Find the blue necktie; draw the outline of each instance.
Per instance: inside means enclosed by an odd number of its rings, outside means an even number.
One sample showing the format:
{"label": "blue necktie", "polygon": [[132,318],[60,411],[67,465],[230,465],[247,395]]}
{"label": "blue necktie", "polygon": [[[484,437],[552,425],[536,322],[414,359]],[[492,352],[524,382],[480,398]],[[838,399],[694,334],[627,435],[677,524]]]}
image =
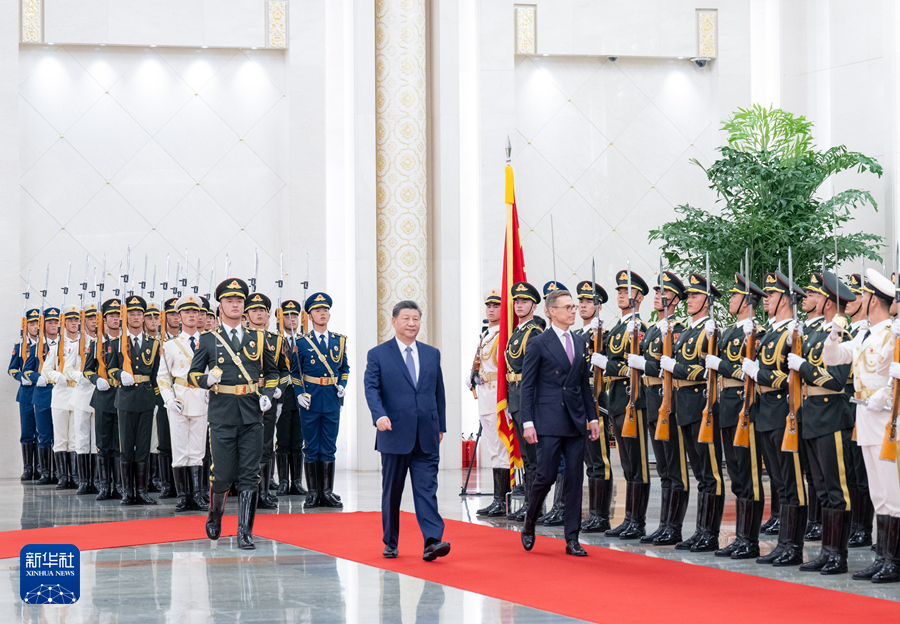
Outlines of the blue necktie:
{"label": "blue necktie", "polygon": [[406,349],[406,364],[410,375],[415,387],[417,384],[417,380],[415,364],[412,354],[412,348],[408,346]]}

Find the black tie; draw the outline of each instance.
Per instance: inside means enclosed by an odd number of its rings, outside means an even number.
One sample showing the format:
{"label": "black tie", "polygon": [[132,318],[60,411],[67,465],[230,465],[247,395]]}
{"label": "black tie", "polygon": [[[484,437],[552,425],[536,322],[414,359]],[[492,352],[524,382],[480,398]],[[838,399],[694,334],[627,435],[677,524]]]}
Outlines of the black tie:
{"label": "black tie", "polygon": [[324,334],[320,336],[320,341],[319,339],[321,349],[323,353],[327,350],[327,346],[325,338]]}
{"label": "black tie", "polygon": [[195,350],[195,338],[196,337],[192,336],[190,338],[190,347],[192,352],[196,351]]}

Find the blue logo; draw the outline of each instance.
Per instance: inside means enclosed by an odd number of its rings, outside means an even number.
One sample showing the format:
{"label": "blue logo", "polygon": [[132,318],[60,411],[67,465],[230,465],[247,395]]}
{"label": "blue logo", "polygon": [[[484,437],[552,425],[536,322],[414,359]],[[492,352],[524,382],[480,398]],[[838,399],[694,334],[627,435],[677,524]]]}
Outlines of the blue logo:
{"label": "blue logo", "polygon": [[23,547],[20,553],[20,597],[25,604],[57,604],[64,605],[76,603],[80,596],[80,552],[76,546],[67,544],[34,544]]}

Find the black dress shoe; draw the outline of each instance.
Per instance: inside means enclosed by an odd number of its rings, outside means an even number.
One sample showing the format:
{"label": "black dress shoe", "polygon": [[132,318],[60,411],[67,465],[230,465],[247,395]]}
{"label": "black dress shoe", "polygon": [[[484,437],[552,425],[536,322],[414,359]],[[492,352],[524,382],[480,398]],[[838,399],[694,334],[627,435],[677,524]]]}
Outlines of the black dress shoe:
{"label": "black dress shoe", "polygon": [[423,555],[423,560],[428,561],[432,561],[439,557],[446,556],[450,551],[451,546],[449,542],[433,542],[433,543],[425,547]]}
{"label": "black dress shoe", "polygon": [[566,542],[566,554],[581,557],[587,556],[587,552],[583,548],[577,540],[570,540]]}
{"label": "black dress shoe", "polygon": [[398,549],[395,547],[385,546],[383,553],[383,557],[388,559],[393,558],[398,558]]}
{"label": "black dress shoe", "polygon": [[534,522],[529,522],[526,515],[525,524],[521,533],[521,539],[523,546],[526,551],[531,551],[535,542],[535,529]]}

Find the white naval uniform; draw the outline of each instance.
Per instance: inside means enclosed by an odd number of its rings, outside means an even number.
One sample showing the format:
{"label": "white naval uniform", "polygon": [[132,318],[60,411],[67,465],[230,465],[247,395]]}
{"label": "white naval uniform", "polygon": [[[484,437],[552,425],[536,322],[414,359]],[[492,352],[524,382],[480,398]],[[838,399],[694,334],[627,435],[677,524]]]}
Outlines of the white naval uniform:
{"label": "white naval uniform", "polygon": [[[861,330],[853,341],[841,343],[827,339],[823,348],[823,362],[827,365],[852,364],[854,387],[858,398],[871,400],[877,393],[881,404],[886,404],[891,392],[887,373],[891,358],[885,358],[885,352],[892,355],[893,345],[890,318],[873,326],[868,330]],[[856,422],[857,442],[862,452],[867,471],[870,495],[876,514],[900,517],[900,481],[895,463],[879,460],[881,449],[890,412],[882,410],[872,410],[864,405],[856,405]]]}
{"label": "white naval uniform", "polygon": [[[80,349],[76,349],[76,357],[67,360],[63,371],[67,379],[76,380],[76,385],[73,390],[71,402],[73,407],[75,435],[75,452],[79,454],[97,453],[95,431],[94,409],[90,405],[95,387],[82,375],[83,364],[80,353]],[[86,336],[85,353],[88,353],[95,339]]]}
{"label": "white naval uniform", "polygon": [[499,325],[488,329],[487,333],[483,336],[479,347],[480,375],[482,383],[476,386],[476,390],[478,398],[479,416],[483,428],[481,440],[489,454],[492,468],[498,468],[509,469],[509,455],[505,446],[500,440],[498,432],[497,397],[498,346]]}
{"label": "white naval uniform", "polygon": [[42,373],[54,386],[52,391],[51,408],[53,427],[53,452],[75,452],[75,433],[74,410],[72,403],[76,381],[68,378],[63,371],[70,362],[78,358],[79,338],[71,340],[65,336],[63,347],[63,362],[58,361],[59,340],[48,342],[49,350],[45,359]]}
{"label": "white naval uniform", "polygon": [[[191,336],[183,331],[179,336],[167,340],[162,346],[162,359],[158,375],[158,383],[163,400],[167,406],[177,398],[183,403],[182,415],[178,415],[174,410],[169,409],[168,413],[172,447],[173,467],[201,466],[206,450],[207,415],[208,407],[208,390],[188,387],[187,377],[190,370],[193,353],[190,343]],[[199,345],[200,331],[194,334],[194,346]]]}

